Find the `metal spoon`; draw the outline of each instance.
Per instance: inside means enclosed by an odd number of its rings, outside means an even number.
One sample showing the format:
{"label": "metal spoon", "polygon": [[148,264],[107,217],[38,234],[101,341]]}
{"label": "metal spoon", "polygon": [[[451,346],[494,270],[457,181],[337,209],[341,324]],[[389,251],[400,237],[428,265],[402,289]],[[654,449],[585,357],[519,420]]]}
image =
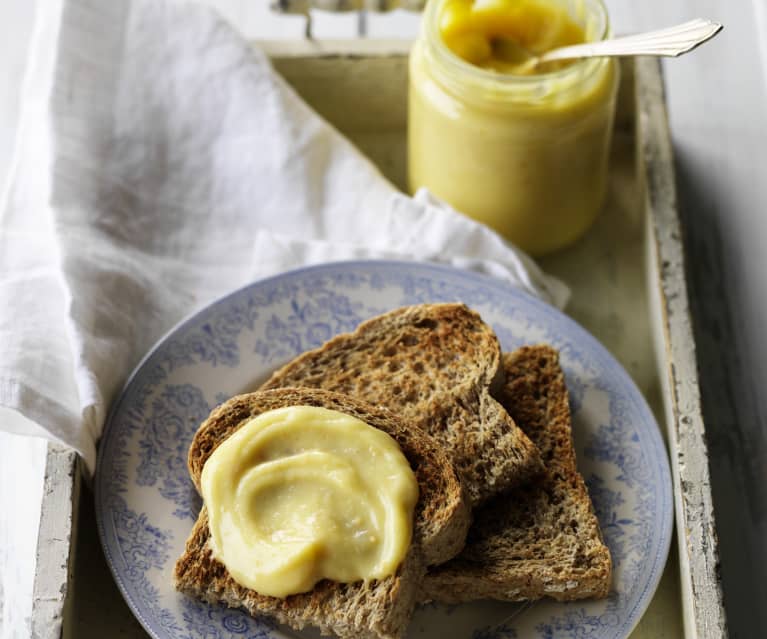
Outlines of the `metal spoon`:
{"label": "metal spoon", "polygon": [[690,51],[719,33],[723,29],[723,24],[703,19],[696,19],[676,26],[653,31],[605,40],[557,48],[538,56],[533,56],[524,63],[525,70],[531,72],[544,63],[548,62],[593,57],[657,56],[676,57]]}

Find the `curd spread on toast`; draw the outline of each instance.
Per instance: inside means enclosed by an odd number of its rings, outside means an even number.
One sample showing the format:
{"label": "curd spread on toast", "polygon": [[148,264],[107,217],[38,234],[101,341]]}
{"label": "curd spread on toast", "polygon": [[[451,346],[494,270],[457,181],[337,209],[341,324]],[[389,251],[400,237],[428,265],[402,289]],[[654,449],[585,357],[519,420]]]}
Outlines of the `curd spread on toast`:
{"label": "curd spread on toast", "polygon": [[413,472],[395,440],[386,433],[342,412],[311,406],[292,406],[264,412],[248,421],[218,446],[204,465],[201,477],[202,498],[208,511],[211,549],[214,557],[223,563],[236,582],[263,595],[278,597],[309,591],[322,578],[344,583],[385,578],[393,574],[406,554],[412,537],[413,513],[418,497],[418,485]]}

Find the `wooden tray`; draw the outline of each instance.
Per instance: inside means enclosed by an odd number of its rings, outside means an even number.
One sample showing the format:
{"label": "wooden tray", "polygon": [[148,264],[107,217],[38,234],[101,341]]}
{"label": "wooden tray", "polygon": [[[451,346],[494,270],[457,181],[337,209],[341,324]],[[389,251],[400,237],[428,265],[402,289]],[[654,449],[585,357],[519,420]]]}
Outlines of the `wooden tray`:
{"label": "wooden tray", "polygon": [[[587,236],[577,246],[540,261],[544,269],[568,282],[574,293],[566,312],[596,336],[628,370],[644,394],[666,432],[674,483],[677,539],[655,598],[631,638],[636,639],[716,639],[727,636],[719,577],[717,547],[693,336],[689,312],[682,242],[675,196],[673,163],[660,66],[655,60],[624,62],[611,164],[610,190],[605,210]],[[147,637],[120,596],[107,567],[97,538],[92,491],[80,481],[80,464],[74,452],[50,444],[48,454],[35,577],[32,626],[34,638]],[[407,43],[350,41],[329,43],[299,42],[260,43],[272,57],[276,68],[309,104],[358,146],[397,187],[404,188],[406,147]]]}

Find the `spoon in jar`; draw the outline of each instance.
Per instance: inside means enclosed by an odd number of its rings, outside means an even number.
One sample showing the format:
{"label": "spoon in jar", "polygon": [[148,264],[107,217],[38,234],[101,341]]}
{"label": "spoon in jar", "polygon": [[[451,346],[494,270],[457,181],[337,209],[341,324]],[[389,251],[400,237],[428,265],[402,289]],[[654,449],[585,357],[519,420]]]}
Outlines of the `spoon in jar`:
{"label": "spoon in jar", "polygon": [[557,61],[596,57],[657,56],[676,57],[692,50],[714,36],[722,30],[723,24],[703,19],[696,19],[675,26],[658,30],[600,41],[557,48],[537,56],[532,54],[519,68],[519,73],[534,73],[541,64]]}

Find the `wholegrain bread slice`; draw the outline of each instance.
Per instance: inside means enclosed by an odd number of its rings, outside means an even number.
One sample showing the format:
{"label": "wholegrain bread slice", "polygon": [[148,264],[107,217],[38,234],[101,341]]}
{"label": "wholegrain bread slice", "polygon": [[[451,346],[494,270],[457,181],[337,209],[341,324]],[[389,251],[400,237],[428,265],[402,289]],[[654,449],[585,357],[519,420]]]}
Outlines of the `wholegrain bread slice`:
{"label": "wholegrain bread slice", "polygon": [[453,457],[473,505],[524,481],[542,470],[539,452],[490,393],[502,383],[500,346],[494,333],[478,314],[462,304],[424,304],[397,309],[364,322],[353,332],[337,336],[319,348],[301,355],[274,373],[261,388],[312,387],[341,392],[393,410],[440,441]]}
{"label": "wholegrain bread slice", "polygon": [[541,479],[496,498],[476,511],[466,546],[459,556],[443,565],[430,570],[422,586],[421,599],[455,603],[479,599],[494,599],[514,601],[531,600],[548,597],[564,601],[592,597],[607,597],[611,579],[611,556],[603,540],[586,486],[576,467],[567,390],[557,351],[546,345],[522,348],[503,357],[506,381],[501,398],[508,411],[541,451],[546,467],[545,475]]}
{"label": "wholegrain bread slice", "polygon": [[428,565],[441,563],[456,555],[463,546],[470,522],[470,510],[456,469],[437,442],[426,434],[408,425],[385,409],[371,406],[357,399],[322,390],[286,388],[237,396],[219,406],[199,428],[190,447],[188,465],[192,480],[199,492],[203,466],[217,446],[251,418],[270,410],[287,406],[318,406],[346,413],[386,432],[395,439],[414,472],[419,486],[419,497],[415,510],[412,544],[394,576],[367,583],[339,584],[324,579],[309,592],[282,598],[263,596],[238,584],[229,574],[224,565],[214,558],[210,547],[207,509],[203,507],[187,542],[184,554],[177,561],[174,572],[176,589],[208,602],[243,608],[254,616],[263,615],[298,629],[314,625],[324,633],[334,633],[340,637],[382,639],[402,637],[417,599],[418,588]]}

